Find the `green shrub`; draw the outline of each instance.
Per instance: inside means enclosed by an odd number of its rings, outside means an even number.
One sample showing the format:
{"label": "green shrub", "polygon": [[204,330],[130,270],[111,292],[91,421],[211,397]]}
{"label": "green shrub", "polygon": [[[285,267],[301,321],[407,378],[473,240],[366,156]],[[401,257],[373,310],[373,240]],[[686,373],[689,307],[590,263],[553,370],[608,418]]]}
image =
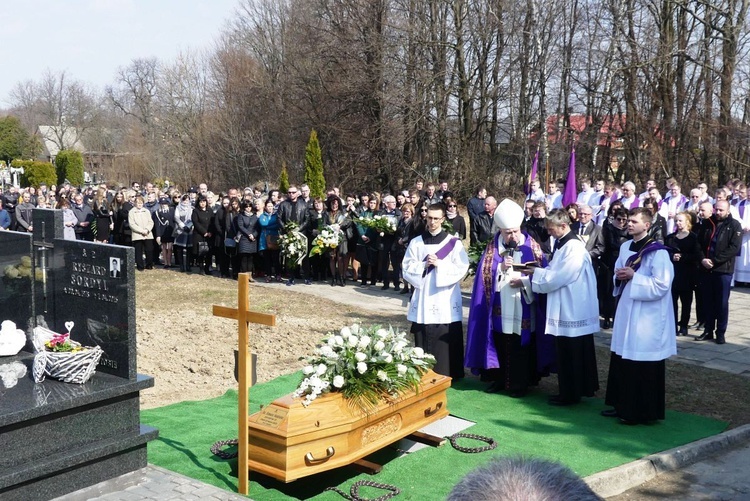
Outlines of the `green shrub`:
{"label": "green shrub", "polygon": [[63,184],[66,179],[74,186],[82,187],[84,183],[84,164],[81,152],[73,150],[61,150],[57,155],[55,159],[56,172],[57,176],[57,184]]}
{"label": "green shrub", "polygon": [[279,190],[282,194],[288,191],[290,185],[289,178],[287,170],[286,163],[283,163],[279,178]]}
{"label": "green shrub", "polygon": [[25,187],[30,186],[37,188],[44,182],[48,187],[57,184],[57,176],[55,166],[48,162],[44,162],[28,160],[15,160],[11,163],[13,167],[24,167],[24,172],[20,177],[21,185]]}
{"label": "green shrub", "polygon": [[309,140],[305,152],[305,167],[304,182],[310,187],[311,197],[325,197],[325,180],[323,170],[322,154],[318,140],[317,133],[314,129],[311,131]]}

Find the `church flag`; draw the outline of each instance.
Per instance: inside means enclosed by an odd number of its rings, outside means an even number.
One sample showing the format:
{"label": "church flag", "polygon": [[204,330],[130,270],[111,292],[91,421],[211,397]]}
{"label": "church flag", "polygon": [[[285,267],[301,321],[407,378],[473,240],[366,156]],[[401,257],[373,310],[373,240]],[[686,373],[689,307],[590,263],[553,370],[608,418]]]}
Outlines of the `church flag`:
{"label": "church flag", "polygon": [[576,168],[576,161],[575,146],[573,146],[571,151],[568,174],[565,186],[565,190],[563,195],[562,202],[563,207],[568,205],[577,201],[577,184],[575,166]]}

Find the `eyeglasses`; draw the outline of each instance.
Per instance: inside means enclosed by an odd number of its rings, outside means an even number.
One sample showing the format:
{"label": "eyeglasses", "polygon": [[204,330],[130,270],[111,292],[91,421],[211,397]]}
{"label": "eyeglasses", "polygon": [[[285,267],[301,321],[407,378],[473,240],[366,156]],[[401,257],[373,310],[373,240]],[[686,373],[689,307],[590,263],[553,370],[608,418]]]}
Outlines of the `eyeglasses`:
{"label": "eyeglasses", "polygon": [[451,208],[455,208],[458,206],[455,204],[450,204],[446,207]]}

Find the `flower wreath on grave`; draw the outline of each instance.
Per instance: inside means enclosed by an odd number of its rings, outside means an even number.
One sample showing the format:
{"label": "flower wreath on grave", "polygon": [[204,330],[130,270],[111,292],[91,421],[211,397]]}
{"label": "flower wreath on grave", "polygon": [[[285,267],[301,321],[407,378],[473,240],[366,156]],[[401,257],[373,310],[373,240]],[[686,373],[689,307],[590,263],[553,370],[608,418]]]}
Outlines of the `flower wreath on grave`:
{"label": "flower wreath on grave", "polygon": [[36,352],[33,365],[33,372],[35,383],[43,382],[46,376],[65,382],[82,384],[89,380],[94,373],[103,351],[99,346],[91,347],[83,346],[69,337],[74,325],[74,322],[66,322],[65,326],[68,332],[61,334],[52,331],[44,327],[38,326],[33,329],[33,342]]}
{"label": "flower wreath on grave", "polygon": [[329,333],[316,348],[313,356],[304,358],[310,364],[303,368],[303,379],[293,397],[303,397],[302,405],[309,406],[319,395],[330,392],[339,392],[346,398],[366,412],[378,405],[381,400],[387,401],[411,390],[418,391],[422,376],[435,365],[435,358],[418,347],[412,346],[406,338],[406,332],[397,332],[391,326],[387,329],[377,325],[367,327],[354,324],[343,328],[337,333]]}

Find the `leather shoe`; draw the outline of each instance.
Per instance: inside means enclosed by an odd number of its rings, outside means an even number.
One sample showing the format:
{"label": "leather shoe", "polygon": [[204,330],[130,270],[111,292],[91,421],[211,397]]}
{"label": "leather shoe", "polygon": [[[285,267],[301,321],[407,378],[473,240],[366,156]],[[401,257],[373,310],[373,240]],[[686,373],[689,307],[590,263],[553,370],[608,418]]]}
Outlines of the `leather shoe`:
{"label": "leather shoe", "polygon": [[604,319],[601,323],[601,329],[605,329],[606,330],[611,328],[611,321],[608,319]]}
{"label": "leather shoe", "polygon": [[485,389],[485,393],[498,393],[504,390],[503,385],[500,381],[496,381],[491,383],[489,387]]}
{"label": "leather shoe", "polygon": [[692,329],[697,329],[695,330],[704,329],[705,325],[703,322],[697,322],[691,326],[689,327]]}
{"label": "leather shoe", "polygon": [[714,339],[714,335],[713,333],[708,331],[704,331],[701,335],[694,339],[697,341],[701,341],[712,340]]}
{"label": "leather shoe", "polygon": [[680,336],[688,336],[688,332],[687,327],[681,327],[679,330],[677,335]]}
{"label": "leather shoe", "polygon": [[724,335],[719,335],[717,334],[716,338],[715,343],[720,345],[726,343]]}
{"label": "leather shoe", "polygon": [[617,413],[616,409],[605,409],[607,410],[603,410],[600,412],[601,416],[608,417],[618,417],[618,413]]}
{"label": "leather shoe", "polygon": [[409,293],[410,291],[408,287],[404,287],[399,293],[399,294],[404,295]]}
{"label": "leather shoe", "polygon": [[548,399],[548,404],[554,406],[567,406],[576,404],[580,401],[578,400],[569,400],[563,399],[558,396],[553,396]]}

